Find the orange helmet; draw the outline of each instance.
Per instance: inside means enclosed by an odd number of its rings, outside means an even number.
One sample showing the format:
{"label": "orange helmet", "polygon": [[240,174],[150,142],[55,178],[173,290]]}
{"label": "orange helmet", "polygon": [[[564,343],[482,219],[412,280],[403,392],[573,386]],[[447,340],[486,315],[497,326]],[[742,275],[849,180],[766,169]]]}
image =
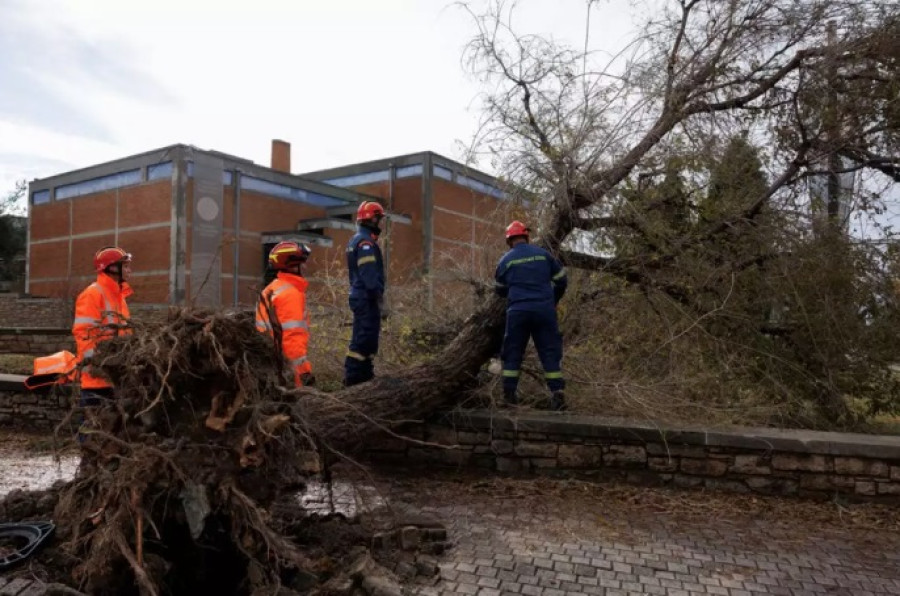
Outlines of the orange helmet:
{"label": "orange helmet", "polygon": [[522,236],[528,239],[530,230],[524,224],[517,220],[509,224],[509,225],[506,229],[505,237],[508,240],[514,237]]}
{"label": "orange helmet", "polygon": [[365,201],[359,205],[357,212],[357,221],[361,221],[374,219],[376,215],[384,216],[385,212],[383,208],[379,203],[372,201]]}
{"label": "orange helmet", "polygon": [[311,253],[311,251],[306,245],[292,241],[285,241],[279,243],[273,247],[269,254],[268,261],[270,266],[276,270],[283,270],[293,265],[301,263],[306,261]]}
{"label": "orange helmet", "polygon": [[121,263],[129,262],[133,259],[131,254],[118,247],[104,247],[95,253],[93,261],[96,272],[103,272],[109,267]]}

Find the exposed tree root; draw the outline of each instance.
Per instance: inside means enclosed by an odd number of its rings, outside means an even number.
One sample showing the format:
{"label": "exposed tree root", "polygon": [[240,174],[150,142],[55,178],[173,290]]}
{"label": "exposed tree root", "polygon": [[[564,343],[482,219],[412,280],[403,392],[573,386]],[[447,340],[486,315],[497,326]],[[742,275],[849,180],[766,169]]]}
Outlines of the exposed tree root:
{"label": "exposed tree root", "polygon": [[[437,567],[393,554],[382,558],[404,572],[395,574],[376,563],[380,553],[407,550],[412,553],[442,550],[446,534],[406,531],[407,540],[374,538],[357,522],[341,518],[313,519],[301,508],[296,495],[309,480],[300,454],[328,450],[330,462],[359,447],[398,420],[420,417],[445,402],[461,382],[448,380],[448,364],[420,367],[404,378],[382,379],[365,390],[356,387],[331,395],[309,390],[285,390],[280,356],[268,339],[256,332],[249,315],[173,308],[164,324],[135,329],[135,334],[102,343],[93,365],[114,382],[119,397],[87,411],[83,431],[82,461],[74,480],[53,490],[53,520],[59,527],[60,546],[49,549],[57,567],[49,578],[92,594],[130,594],[153,595],[210,592],[224,594],[288,593],[400,593],[400,583]],[[339,539],[318,534],[330,532]]]}

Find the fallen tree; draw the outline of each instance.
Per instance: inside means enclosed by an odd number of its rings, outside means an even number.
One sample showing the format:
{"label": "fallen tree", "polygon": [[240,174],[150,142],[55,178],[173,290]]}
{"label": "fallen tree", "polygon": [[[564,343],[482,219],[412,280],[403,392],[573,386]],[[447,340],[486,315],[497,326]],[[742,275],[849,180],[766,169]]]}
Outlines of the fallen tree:
{"label": "fallen tree", "polygon": [[[135,326],[132,333],[101,344],[92,364],[116,385],[118,398],[88,409],[83,429],[82,460],[74,481],[29,499],[45,504],[56,502],[52,517],[62,544],[45,555],[52,579],[68,582],[92,594],[141,594],[188,593],[204,590],[235,594],[270,593],[280,585],[283,593],[397,593],[399,581],[423,569],[432,573],[437,569],[420,556],[440,550],[447,533],[431,522],[413,524],[388,520],[369,526],[330,517],[311,519],[296,500],[311,473],[308,459],[323,460],[326,468],[358,452],[390,431],[397,421],[420,418],[453,400],[490,352],[498,330],[484,325],[503,312],[493,303],[482,317],[472,317],[457,342],[466,342],[467,361],[437,361],[410,368],[404,374],[329,395],[309,388],[285,389],[281,355],[269,339],[255,331],[251,314],[174,309],[163,324]],[[400,572],[400,576],[376,563],[379,559]]]}
{"label": "fallen tree", "polygon": [[[586,307],[605,282],[624,284],[646,297],[633,316],[655,316],[667,336],[710,347],[696,357],[727,387],[768,395],[773,403],[800,402],[789,422],[833,428],[854,425],[855,413],[900,408],[896,385],[879,394],[893,376],[889,368],[892,346],[875,336],[896,337],[897,294],[888,287],[895,276],[892,230],[879,228],[879,214],[887,210],[898,181],[900,129],[896,83],[900,70],[900,6],[895,2],[848,0],[786,0],[642,2],[648,16],[634,35],[613,48],[606,37],[598,50],[591,20],[611,8],[601,3],[586,2],[583,36],[577,48],[513,26],[515,16],[531,7],[499,0],[469,11],[479,30],[465,54],[471,71],[485,83],[484,114],[472,157],[490,159],[530,204],[539,242],[571,268],[584,270]],[[850,232],[849,209],[860,219],[879,240],[863,249]],[[662,346],[648,345],[645,351],[656,353]]]}
{"label": "fallen tree", "polygon": [[[712,319],[706,297],[757,261],[741,259],[718,266],[700,285],[673,275],[672,266],[710,245],[750,232],[777,197],[796,197],[805,179],[820,174],[824,163],[831,182],[838,172],[829,164],[835,156],[851,159],[848,169],[871,170],[896,179],[895,150],[900,124],[896,108],[898,6],[894,3],[823,0],[754,0],[746,2],[683,0],[654,16],[627,67],[594,70],[587,55],[560,49],[540,38],[513,36],[502,9],[478,18],[480,33],[472,45],[472,63],[499,89],[488,101],[485,145],[504,159],[505,175],[539,199],[537,241],[575,266],[603,272],[670,300],[697,317],[697,327]],[[104,344],[96,363],[119,387],[120,399],[95,410],[76,480],[54,492],[55,515],[63,545],[57,552],[62,577],[93,593],[190,591],[206,581],[225,592],[246,593],[286,585],[297,591],[359,590],[365,581],[355,548],[371,538],[361,531],[328,552],[317,540],[329,530],[313,523],[289,500],[307,476],[297,461],[297,452],[325,453],[330,460],[351,455],[397,422],[425,415],[455,400],[496,348],[503,324],[503,304],[492,297],[464,323],[457,337],[432,361],[329,395],[310,389],[282,390],[277,352],[240,316],[184,310],[174,311],[166,323]],[[695,150],[747,125],[773,145],[765,164],[775,177],[732,209],[679,234],[652,225],[642,193],[625,193],[674,158],[692,159]],[[638,254],[607,255],[622,228],[648,249]],[[595,256],[576,250],[579,232],[595,232]],[[838,228],[834,209],[829,204],[826,227]],[[827,396],[839,389],[824,375]],[[835,419],[843,413],[825,397]]]}

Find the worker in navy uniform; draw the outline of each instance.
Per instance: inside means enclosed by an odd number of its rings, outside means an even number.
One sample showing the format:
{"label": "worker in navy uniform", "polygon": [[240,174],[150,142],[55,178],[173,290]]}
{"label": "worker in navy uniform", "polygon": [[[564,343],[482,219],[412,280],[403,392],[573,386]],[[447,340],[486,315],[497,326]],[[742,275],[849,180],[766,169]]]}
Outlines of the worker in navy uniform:
{"label": "worker in navy uniform", "polygon": [[513,221],[506,229],[506,240],[510,250],[500,259],[495,275],[495,288],[498,295],[507,299],[506,325],[501,354],[502,364],[502,383],[505,402],[510,405],[518,405],[517,390],[521,365],[528,340],[532,337],[545,373],[546,382],[551,393],[550,408],[557,411],[566,409],[564,392],[565,384],[561,371],[562,339],[558,326],[556,306],[566,291],[567,283],[566,272],[557,259],[544,249],[529,243],[529,229],[519,221]]}
{"label": "worker in navy uniform", "polygon": [[376,202],[367,201],[360,204],[357,213],[358,232],[350,239],[346,252],[350,287],[349,302],[353,315],[352,335],[345,361],[344,386],[351,386],[371,380],[374,376],[373,360],[378,350],[385,285],[385,280],[382,254],[377,242],[380,231],[380,223],[385,213],[381,205]]}

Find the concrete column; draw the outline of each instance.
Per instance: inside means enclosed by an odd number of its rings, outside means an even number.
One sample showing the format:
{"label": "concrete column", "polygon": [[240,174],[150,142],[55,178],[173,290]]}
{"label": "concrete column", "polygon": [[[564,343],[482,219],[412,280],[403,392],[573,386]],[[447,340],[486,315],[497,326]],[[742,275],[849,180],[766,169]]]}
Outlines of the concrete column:
{"label": "concrete column", "polygon": [[423,206],[422,210],[423,222],[423,272],[426,279],[427,289],[427,305],[430,310],[433,306],[433,281],[432,277],[433,269],[433,188],[432,180],[433,174],[433,160],[431,152],[425,152],[423,161],[422,188]]}
{"label": "concrete column", "polygon": [[184,303],[185,297],[186,275],[185,271],[186,263],[187,228],[186,223],[186,203],[188,179],[186,148],[178,147],[174,152],[173,159],[170,234],[169,291],[169,303],[175,305],[180,305]]}

